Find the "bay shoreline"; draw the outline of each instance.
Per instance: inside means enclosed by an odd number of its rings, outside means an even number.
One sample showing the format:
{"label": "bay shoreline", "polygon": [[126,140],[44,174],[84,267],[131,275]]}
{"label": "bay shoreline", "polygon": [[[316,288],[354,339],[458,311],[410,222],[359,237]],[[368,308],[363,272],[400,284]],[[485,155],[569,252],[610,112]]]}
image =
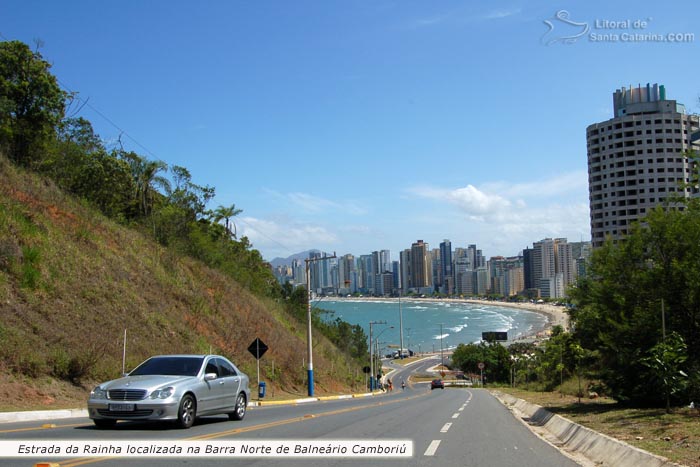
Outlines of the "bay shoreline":
{"label": "bay shoreline", "polygon": [[560,326],[567,331],[569,330],[569,317],[566,311],[565,307],[544,303],[520,302],[514,302],[487,300],[454,298],[429,298],[403,297],[400,299],[396,297],[326,297],[336,301],[390,301],[395,302],[402,301],[414,303],[467,303],[495,307],[502,307],[530,311],[544,315],[547,319],[544,329],[527,336],[522,336],[518,339],[531,338],[546,337],[554,326]]}

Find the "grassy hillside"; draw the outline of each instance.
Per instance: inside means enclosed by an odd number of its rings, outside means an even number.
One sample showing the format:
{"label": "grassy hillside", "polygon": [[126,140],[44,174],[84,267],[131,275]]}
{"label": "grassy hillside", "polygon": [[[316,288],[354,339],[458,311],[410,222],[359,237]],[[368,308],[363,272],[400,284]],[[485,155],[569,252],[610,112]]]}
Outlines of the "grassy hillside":
{"label": "grassy hillside", "polygon": [[[60,191],[52,182],[17,168],[0,156],[0,370],[4,376],[23,375],[35,380],[50,377],[86,386],[97,380],[118,376],[121,372],[123,336],[127,331],[127,368],[131,368],[149,355],[161,353],[219,353],[232,358],[256,383],[255,359],[245,350],[255,337],[259,337],[271,347],[261,360],[261,379],[279,390],[304,394],[306,381],[305,361],[306,353],[305,323],[296,322],[276,303],[255,297],[229,278],[189,258],[178,256],[133,230],[115,223]],[[349,390],[360,375],[333,346],[320,336],[314,343],[314,363],[317,393]]]}

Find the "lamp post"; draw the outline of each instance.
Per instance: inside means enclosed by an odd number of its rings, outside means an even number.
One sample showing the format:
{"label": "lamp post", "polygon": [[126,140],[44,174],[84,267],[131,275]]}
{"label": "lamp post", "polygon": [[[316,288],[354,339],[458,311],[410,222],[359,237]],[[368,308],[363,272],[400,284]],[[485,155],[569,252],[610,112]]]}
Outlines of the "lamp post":
{"label": "lamp post", "polygon": [[325,252],[323,257],[309,258],[305,260],[306,283],[307,289],[307,349],[308,363],[307,367],[308,389],[308,396],[313,398],[314,394],[313,358],[312,337],[312,322],[311,301],[312,297],[310,273],[310,263],[318,261],[336,258],[335,252],[331,257],[325,255]]}
{"label": "lamp post", "polygon": [[401,294],[402,292],[400,288],[399,293],[399,321],[400,339],[399,358],[403,360],[403,322],[402,315]]}
{"label": "lamp post", "polygon": [[406,347],[409,353],[409,358],[410,356],[410,339],[411,333],[410,335],[411,328],[406,328],[407,336],[407,340]]}
{"label": "lamp post", "polygon": [[378,324],[387,324],[387,321],[370,321],[369,324],[370,335],[369,336],[370,364],[370,390],[373,390],[375,386],[374,379],[375,378],[374,369],[373,333],[373,325]]}
{"label": "lamp post", "polygon": [[440,344],[441,364],[441,372],[444,368],[444,363],[443,344],[443,323],[440,323]]}

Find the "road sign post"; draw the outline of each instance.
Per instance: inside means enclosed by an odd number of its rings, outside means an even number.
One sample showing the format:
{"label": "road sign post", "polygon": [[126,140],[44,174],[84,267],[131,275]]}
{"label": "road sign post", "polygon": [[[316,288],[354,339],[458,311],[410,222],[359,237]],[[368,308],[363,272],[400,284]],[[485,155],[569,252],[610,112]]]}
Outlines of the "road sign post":
{"label": "road sign post", "polygon": [[268,347],[261,339],[257,338],[249,345],[247,350],[256,358],[257,374],[257,379],[258,387],[260,387],[260,374],[259,363],[260,359],[268,349]]}

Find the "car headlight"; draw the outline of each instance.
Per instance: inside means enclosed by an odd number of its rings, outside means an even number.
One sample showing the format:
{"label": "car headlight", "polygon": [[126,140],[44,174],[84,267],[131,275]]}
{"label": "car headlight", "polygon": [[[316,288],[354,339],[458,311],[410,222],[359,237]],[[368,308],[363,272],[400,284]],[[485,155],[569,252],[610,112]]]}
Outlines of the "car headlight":
{"label": "car headlight", "polygon": [[90,396],[91,399],[106,399],[107,397],[107,391],[99,386],[97,386],[91,391]]}
{"label": "car headlight", "polygon": [[166,399],[170,397],[171,397],[174,392],[175,388],[171,386],[169,387],[161,388],[156,390],[151,393],[150,398],[153,399]]}

